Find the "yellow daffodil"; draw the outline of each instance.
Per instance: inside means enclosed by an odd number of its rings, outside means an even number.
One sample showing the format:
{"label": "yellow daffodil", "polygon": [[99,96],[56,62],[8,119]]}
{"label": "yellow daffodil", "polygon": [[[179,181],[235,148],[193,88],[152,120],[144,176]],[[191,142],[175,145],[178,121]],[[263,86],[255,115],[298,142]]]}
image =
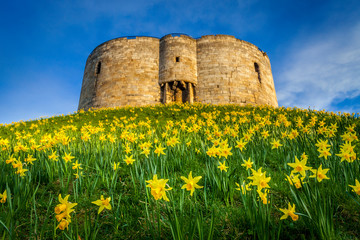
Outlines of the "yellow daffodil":
{"label": "yellow daffodil", "polygon": [[317,177],[316,178],[319,183],[320,182],[324,179],[331,179],[327,177],[326,174],[330,169],[322,169],[322,164],[321,164],[318,169],[311,169],[310,171],[314,173],[314,175],[308,177],[313,178]]}
{"label": "yellow daffodil", "polygon": [[114,161],[113,166],[113,170],[116,171],[119,167],[120,163],[115,163]]}
{"label": "yellow daffodil", "polygon": [[268,131],[263,130],[261,133],[261,134],[264,139],[268,139],[266,138],[269,137],[269,135]]}
{"label": "yellow daffodil", "polygon": [[259,194],[259,198],[260,198],[263,204],[269,204],[270,202],[267,197],[268,191],[270,190],[266,189],[265,189],[263,193],[260,188],[259,190],[258,188],[257,193]]}
{"label": "yellow daffodil", "polygon": [[316,144],[314,145],[317,147],[319,148],[317,149],[323,149],[328,148],[331,146],[328,144],[328,140],[318,140]]}
{"label": "yellow daffodil", "polygon": [[68,229],[69,223],[69,221],[65,219],[62,219],[60,223],[58,225],[56,229],[59,228],[61,230],[65,230],[65,228]]}
{"label": "yellow daffodil", "polygon": [[59,223],[57,227],[58,228],[62,230],[64,230],[66,227],[67,229],[70,222],[71,222],[71,218],[70,213],[71,213],[76,210],[72,209],[78,204],[76,203],[67,202],[70,195],[68,195],[64,198],[61,197],[61,194],[59,194],[59,201],[60,203],[55,207],[54,211],[56,215],[55,217]]}
{"label": "yellow daffodil", "polygon": [[2,193],[4,194],[0,194],[0,203],[5,203],[7,199],[7,191],[6,190]]}
{"label": "yellow daffodil", "polygon": [[132,155],[128,156],[126,156],[124,160],[127,165],[131,164],[132,165],[135,160],[135,159],[132,158]]}
{"label": "yellow daffodil", "polygon": [[160,154],[165,155],[164,151],[162,151],[166,148],[162,148],[161,145],[162,144],[158,145],[158,147],[156,147],[156,149],[154,151],[155,154],[158,154],[158,156],[162,155]]}
{"label": "yellow daffodil", "polygon": [[150,187],[151,189],[151,193],[155,199],[155,200],[164,199],[165,201],[169,201],[169,200],[166,195],[166,191],[168,191],[172,189],[171,187],[167,188],[166,189],[167,181],[170,179],[159,179],[157,178],[157,174],[155,174],[152,180],[148,180],[145,182],[150,183],[145,187]]}
{"label": "yellow daffodil", "polygon": [[306,172],[304,172],[311,169],[311,167],[307,167],[306,165],[307,161],[306,159],[299,161],[297,157],[295,155],[295,163],[288,163],[288,165],[294,169],[291,173],[299,173],[303,176],[306,176]]}
{"label": "yellow daffodil", "polygon": [[295,186],[297,189],[301,188],[301,187],[305,182],[304,183],[305,176],[299,178],[299,177],[298,173],[297,175],[292,174],[289,176],[285,176],[287,177],[286,179],[290,184]]}
{"label": "yellow daffodil", "polygon": [[271,142],[272,148],[273,149],[277,149],[281,146],[282,146],[284,145],[280,144],[280,140],[275,140],[275,139]]}
{"label": "yellow daffodil", "polygon": [[353,191],[358,195],[360,195],[360,184],[358,180],[356,178],[355,180],[355,186],[351,185],[349,185],[352,189],[353,187]]}
{"label": "yellow daffodil", "polygon": [[56,151],[54,152],[53,150],[51,155],[49,155],[49,159],[54,161],[58,161],[58,156],[56,155]]}
{"label": "yellow daffodil", "polygon": [[253,186],[257,186],[258,190],[260,190],[264,188],[270,188],[270,186],[268,184],[271,179],[271,177],[266,177],[266,171],[264,172],[262,172],[262,168],[259,168],[258,171],[251,169],[252,173],[252,176],[248,177],[248,179],[252,180],[251,185]]}
{"label": "yellow daffodil", "polygon": [[327,157],[330,156],[331,156],[330,149],[331,148],[325,148],[318,150],[320,154],[319,157],[319,158],[324,157],[327,161]]}
{"label": "yellow daffodil", "polygon": [[243,181],[242,185],[239,184],[235,182],[235,183],[238,188],[234,188],[237,190],[243,192],[241,193],[245,195],[247,191],[250,191],[251,190],[250,186],[251,188],[251,183],[245,184],[245,181]]}
{"label": "yellow daffodil", "polygon": [[109,197],[105,199],[104,199],[103,195],[100,196],[102,197],[98,200],[91,202],[94,204],[98,206],[99,206],[98,214],[100,214],[104,209],[105,208],[109,210],[113,209],[112,208],[111,203],[110,205],[111,197]]}
{"label": "yellow daffodil", "polygon": [[33,164],[33,161],[36,161],[36,158],[33,158],[29,153],[27,157],[27,159],[26,157],[24,161],[30,164]]}
{"label": "yellow daffodil", "polygon": [[72,164],[72,166],[73,164],[72,169],[76,170],[74,169],[82,169],[81,166],[81,165],[82,164],[78,163],[78,159],[76,162]]}
{"label": "yellow daffodil", "polygon": [[221,171],[225,170],[223,171],[227,172],[227,168],[228,168],[225,164],[225,160],[222,164],[219,160],[219,164],[220,164],[218,167]]}
{"label": "yellow daffodil", "polygon": [[67,154],[69,153],[65,153],[65,156],[62,158],[66,163],[70,161],[71,163],[71,160],[75,158],[74,156],[71,156],[71,153]]}
{"label": "yellow daffodil", "polygon": [[7,161],[6,159],[6,164],[11,164],[16,161],[16,160],[17,159],[12,156],[11,155]]}
{"label": "yellow daffodil", "polygon": [[294,203],[292,207],[290,203],[288,203],[288,209],[281,209],[280,207],[280,212],[281,210],[284,214],[280,219],[280,220],[284,220],[285,219],[289,216],[291,217],[293,221],[297,221],[298,220],[298,216],[299,215],[295,214],[295,205]]}
{"label": "yellow daffodil", "polygon": [[246,169],[246,170],[251,169],[253,164],[253,161],[252,163],[251,158],[249,158],[248,161],[243,160],[244,162],[244,163],[240,165],[247,168]]}
{"label": "yellow daffodil", "polygon": [[192,171],[190,171],[188,178],[181,176],[181,179],[185,181],[186,184],[183,185],[181,189],[187,188],[185,189],[190,192],[191,197],[196,188],[203,188],[203,186],[201,186],[197,185],[197,183],[202,177],[203,176],[198,176],[194,178],[192,176]]}
{"label": "yellow daffodil", "polygon": [[228,147],[226,144],[226,146],[222,146],[220,149],[220,156],[225,157],[227,160],[227,157],[232,155],[231,151],[232,147]]}
{"label": "yellow daffodil", "polygon": [[178,138],[175,136],[173,137],[172,137],[168,140],[166,144],[168,145],[166,146],[170,146],[173,147],[177,144],[180,143]]}

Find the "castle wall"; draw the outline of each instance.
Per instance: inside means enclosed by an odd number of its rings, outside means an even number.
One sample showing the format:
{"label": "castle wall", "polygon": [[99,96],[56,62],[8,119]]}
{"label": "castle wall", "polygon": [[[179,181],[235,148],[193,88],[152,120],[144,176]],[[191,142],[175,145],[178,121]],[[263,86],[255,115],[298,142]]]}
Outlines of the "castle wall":
{"label": "castle wall", "polygon": [[[218,104],[222,104],[231,103],[243,105],[250,104],[267,104],[277,106],[277,102],[273,79],[269,60],[266,54],[261,51],[254,45],[231,36],[227,35],[209,35],[197,39],[197,54],[198,84],[197,89],[198,101],[205,103]],[[256,72],[255,63],[258,67]]]}
{"label": "castle wall", "polygon": [[[159,39],[148,37],[137,37],[132,39],[124,38],[120,38],[109,41],[99,46],[92,52],[88,58],[85,69],[81,94],[79,104],[79,109],[86,109],[91,108],[125,106],[127,105],[138,106],[158,103],[160,99],[159,78]],[[101,62],[101,67],[99,72],[98,65]]]}

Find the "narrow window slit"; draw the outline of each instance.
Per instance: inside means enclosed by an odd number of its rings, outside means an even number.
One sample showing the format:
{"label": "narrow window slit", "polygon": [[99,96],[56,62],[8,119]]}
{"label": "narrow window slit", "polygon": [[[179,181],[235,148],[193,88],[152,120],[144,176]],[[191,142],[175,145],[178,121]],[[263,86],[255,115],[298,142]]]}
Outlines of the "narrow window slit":
{"label": "narrow window slit", "polygon": [[255,72],[256,72],[258,76],[258,80],[261,85],[261,80],[260,69],[258,63],[255,62],[254,64]]}
{"label": "narrow window slit", "polygon": [[176,62],[180,62],[180,57],[176,57]]}
{"label": "narrow window slit", "polygon": [[96,73],[97,75],[100,74],[101,70],[101,62],[98,62],[96,69]]}

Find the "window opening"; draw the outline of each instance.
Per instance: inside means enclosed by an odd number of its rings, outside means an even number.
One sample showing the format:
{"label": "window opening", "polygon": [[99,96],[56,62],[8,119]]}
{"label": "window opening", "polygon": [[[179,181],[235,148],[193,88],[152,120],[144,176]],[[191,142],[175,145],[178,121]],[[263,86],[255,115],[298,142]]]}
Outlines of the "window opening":
{"label": "window opening", "polygon": [[96,74],[100,74],[101,70],[101,62],[98,62],[96,69]]}
{"label": "window opening", "polygon": [[176,62],[180,62],[180,57],[176,57]]}
{"label": "window opening", "polygon": [[255,72],[257,73],[259,82],[260,84],[261,82],[260,69],[258,64],[255,62],[254,64]]}

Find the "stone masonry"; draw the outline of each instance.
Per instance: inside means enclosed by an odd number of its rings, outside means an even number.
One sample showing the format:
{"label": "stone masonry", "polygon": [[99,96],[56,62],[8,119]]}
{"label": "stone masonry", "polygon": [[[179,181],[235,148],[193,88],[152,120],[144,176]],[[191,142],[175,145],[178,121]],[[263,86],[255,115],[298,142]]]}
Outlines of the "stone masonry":
{"label": "stone masonry", "polygon": [[250,104],[254,105],[263,104],[274,106],[278,106],[269,58],[267,54],[252,44],[229,35],[208,35],[195,39],[189,36],[181,34],[169,34],[160,39],[151,37],[126,37],[114,39],[106,42],[95,48],[88,58],[86,63],[78,109],[126,106],[140,106],[159,103],[182,102],[198,102],[216,104],[225,104],[229,103],[243,105]]}

